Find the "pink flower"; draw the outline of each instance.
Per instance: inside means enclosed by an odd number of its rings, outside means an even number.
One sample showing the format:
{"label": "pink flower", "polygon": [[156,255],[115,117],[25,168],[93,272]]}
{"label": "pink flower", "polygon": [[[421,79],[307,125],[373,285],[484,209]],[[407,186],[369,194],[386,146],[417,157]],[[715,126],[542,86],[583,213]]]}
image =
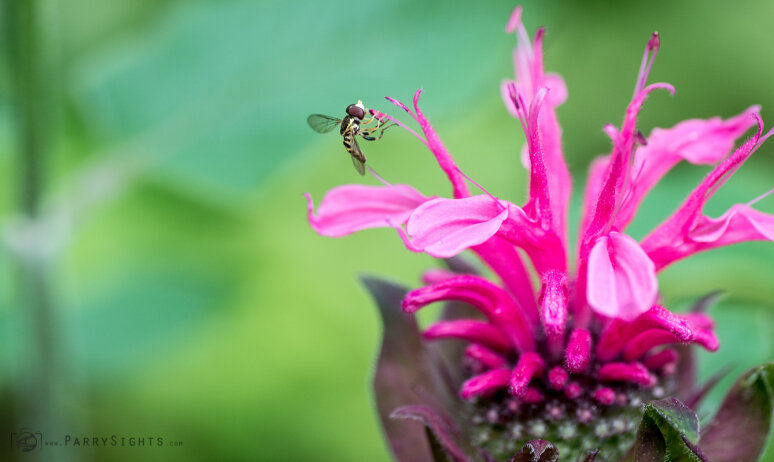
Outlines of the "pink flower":
{"label": "pink flower", "polygon": [[[667,83],[646,83],[660,44],[655,32],[647,42],[634,92],[620,127],[604,127],[613,142],[610,154],[596,160],[591,166],[585,194],[585,211],[575,252],[577,270],[571,272],[567,217],[572,182],[562,154],[561,131],[554,109],[567,99],[567,88],[560,76],[543,71],[543,29],[537,30],[532,43],[521,21],[521,8],[515,10],[505,30],[516,33],[519,42],[514,52],[515,80],[504,81],[501,87],[506,108],[520,122],[526,137],[525,156],[530,178],[528,200],[520,206],[488,194],[472,195],[463,174],[418,106],[421,89],[413,97],[413,109],[392,98],[387,99],[417,122],[421,135],[391,115],[371,110],[377,118],[393,121],[413,134],[432,152],[452,186],[452,198],[427,197],[407,185],[341,186],[328,192],[316,212],[308,195],[310,224],[319,234],[336,237],[371,227],[394,227],[407,249],[440,258],[451,258],[469,249],[488,265],[500,281],[493,282],[475,274],[432,270],[425,276],[426,286],[407,292],[401,306],[409,314],[436,302],[463,302],[476,310],[465,317],[443,320],[424,330],[425,340],[460,339],[470,344],[465,353],[469,374],[458,392],[464,400],[483,400],[501,407],[524,405],[554,406],[556,402],[574,410],[581,421],[601,409],[630,405],[630,401],[653,397],[675,387],[674,371],[681,356],[675,344],[696,344],[712,352],[719,347],[710,317],[702,313],[674,314],[658,304],[658,272],[675,261],[704,250],[750,240],[774,240],[774,216],[752,209],[757,200],[735,205],[718,218],[704,216],[703,205],[768,137],[755,105],[732,119],[687,120],[667,129],[655,128],[647,138],[637,128],[637,117],[650,92],[675,89]],[[672,216],[639,243],[625,232],[645,196],[672,167],[684,160],[694,164],[717,164]],[[734,149],[736,142],[749,128],[758,126],[753,136]],[[522,256],[526,256],[535,272],[530,275]],[[548,414],[561,415],[565,410],[545,409]]]}

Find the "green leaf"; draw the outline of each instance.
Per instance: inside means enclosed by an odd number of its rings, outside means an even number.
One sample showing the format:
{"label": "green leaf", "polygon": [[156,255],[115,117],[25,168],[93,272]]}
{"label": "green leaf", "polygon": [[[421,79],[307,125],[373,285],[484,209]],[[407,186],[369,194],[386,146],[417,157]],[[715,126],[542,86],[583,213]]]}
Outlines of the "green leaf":
{"label": "green leaf", "polygon": [[712,462],[752,462],[758,460],[764,449],[771,427],[772,412],[774,396],[774,363],[768,363],[750,370],[739,379],[729,392],[720,408],[701,437],[700,447]]}
{"label": "green leaf", "polygon": [[693,411],[675,398],[667,399],[646,403],[643,418],[637,434],[635,445],[635,462],[689,462],[706,461],[706,459],[696,447],[699,435],[699,421]]}

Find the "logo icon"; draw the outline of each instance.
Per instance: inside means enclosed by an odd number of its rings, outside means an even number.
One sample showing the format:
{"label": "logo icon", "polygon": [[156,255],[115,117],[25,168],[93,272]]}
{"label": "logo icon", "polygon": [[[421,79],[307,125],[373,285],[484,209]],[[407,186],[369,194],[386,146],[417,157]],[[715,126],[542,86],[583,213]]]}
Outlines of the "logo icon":
{"label": "logo icon", "polygon": [[27,430],[22,430],[21,432],[12,434],[12,440],[16,447],[23,452],[30,452],[38,448],[42,447],[42,432],[34,432]]}

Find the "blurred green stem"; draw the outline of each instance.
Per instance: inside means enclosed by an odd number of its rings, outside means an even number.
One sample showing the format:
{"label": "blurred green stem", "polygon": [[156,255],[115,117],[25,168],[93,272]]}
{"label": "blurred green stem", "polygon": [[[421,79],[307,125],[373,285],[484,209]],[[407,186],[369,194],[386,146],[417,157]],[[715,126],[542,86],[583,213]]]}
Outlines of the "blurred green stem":
{"label": "blurred green stem", "polygon": [[[19,216],[33,229],[38,229],[42,197],[46,146],[50,129],[49,120],[51,113],[48,101],[41,56],[38,2],[34,0],[4,0],[4,6],[7,22],[9,67],[11,71],[19,152],[18,159],[18,186]],[[18,267],[20,316],[28,321],[25,338],[29,339],[21,353],[29,352],[30,363],[26,365],[26,373],[19,384],[22,397],[18,423],[45,432],[59,430],[54,422],[53,398],[58,366],[56,356],[57,339],[51,295],[51,282],[48,276],[50,259],[46,255],[41,258],[33,251],[22,251],[17,254]],[[59,456],[41,451],[46,460]],[[34,235],[44,239],[49,238],[36,232]],[[30,247],[40,247],[40,242]]]}

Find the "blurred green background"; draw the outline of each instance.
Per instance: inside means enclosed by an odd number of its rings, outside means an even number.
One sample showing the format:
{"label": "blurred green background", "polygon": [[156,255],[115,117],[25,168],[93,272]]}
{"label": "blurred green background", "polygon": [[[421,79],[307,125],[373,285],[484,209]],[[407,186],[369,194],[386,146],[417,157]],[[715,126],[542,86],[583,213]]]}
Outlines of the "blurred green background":
{"label": "blurred green background", "polygon": [[[496,194],[521,203],[527,184],[518,156],[523,140],[518,123],[507,115],[498,95],[500,79],[513,75],[510,54],[515,40],[503,32],[513,2],[373,1],[166,1],[6,0],[2,3],[3,51],[0,88],[0,206],[3,244],[0,256],[0,437],[28,428],[51,440],[91,436],[162,437],[180,447],[50,448],[23,455],[3,443],[1,459],[112,461],[388,461],[369,397],[369,376],[380,333],[375,310],[355,278],[358,271],[384,274],[414,287],[422,270],[436,264],[430,257],[406,253],[392,230],[375,230],[336,240],[316,236],[306,224],[303,192],[311,192],[317,201],[334,185],[360,181],[336,135],[319,136],[306,126],[305,117],[314,111],[338,116],[355,99],[401,117],[382,97],[388,95],[409,102],[416,88],[423,87],[423,109],[465,172]],[[727,2],[694,0],[681,2],[524,2],[527,29],[547,26],[546,67],[565,76],[571,96],[558,113],[564,132],[565,152],[579,193],[589,159],[610,149],[602,124],[619,124],[634,85],[643,47],[653,29],[660,32],[662,45],[650,80],[674,83],[677,95],[653,94],[640,117],[640,128],[667,127],[685,118],[735,115],[754,103],[763,105],[763,120],[774,121],[774,64],[768,47],[774,42],[774,2],[757,0],[740,7]],[[714,310],[723,347],[717,355],[702,355],[702,377],[730,364],[734,376],[751,365],[774,358],[774,244],[750,243],[701,255],[671,267],[659,277],[665,305],[678,309],[713,288],[727,291],[726,299]],[[426,194],[448,194],[449,188],[430,154],[409,134],[394,128],[381,142],[364,146],[372,166],[391,182],[413,184]],[[709,202],[712,215],[774,187],[774,145],[769,143]],[[639,238],[669,213],[708,169],[680,166],[653,192],[631,230]],[[758,205],[774,213],[774,199]]]}

